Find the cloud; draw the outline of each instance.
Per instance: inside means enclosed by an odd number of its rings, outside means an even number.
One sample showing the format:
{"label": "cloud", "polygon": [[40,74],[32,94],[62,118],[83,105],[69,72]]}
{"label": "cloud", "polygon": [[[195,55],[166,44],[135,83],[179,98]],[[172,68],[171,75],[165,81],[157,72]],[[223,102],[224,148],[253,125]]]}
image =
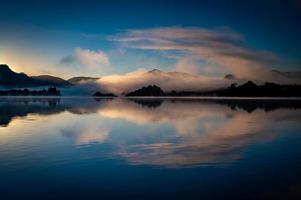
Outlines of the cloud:
{"label": "cloud", "polygon": [[75,68],[80,68],[78,69],[84,68],[88,71],[97,70],[107,70],[110,64],[109,57],[107,54],[100,50],[98,51],[94,51],[87,49],[76,48],[73,54],[65,57],[61,59],[59,64],[65,66]]}
{"label": "cloud", "polygon": [[187,57],[183,58],[182,58],[178,60],[175,66],[176,71],[183,72],[187,72],[200,74],[201,70],[198,64],[195,59],[191,58],[185,58]]}
{"label": "cloud", "polygon": [[[197,65],[195,61],[201,61],[208,69],[208,66],[219,66],[219,70],[228,72],[233,74],[240,79],[262,80],[269,81],[283,82],[289,80],[282,77],[277,79],[272,72],[270,68],[275,66],[279,58],[274,54],[270,52],[257,50],[246,46],[243,36],[228,29],[208,30],[210,29],[192,28],[168,27],[166,28],[158,28],[135,30],[129,30],[113,37],[113,40],[121,43],[124,47],[145,50],[152,50],[165,52],[169,52],[170,55],[181,52],[184,56],[176,63],[176,69],[194,72],[202,72],[198,68],[202,69],[202,65]],[[189,58],[193,57],[194,61],[187,61],[187,57]]]}
{"label": "cloud", "polygon": [[194,75],[186,73],[176,72],[166,72],[159,70],[146,71],[144,70],[137,70],[137,71],[129,73],[122,75],[115,75],[105,76],[98,80],[100,87],[107,91],[112,92],[116,94],[127,93],[131,91],[139,88],[143,86],[152,85],[154,84],[160,87],[165,91],[173,91],[171,90],[180,91],[201,91],[220,88],[230,85],[231,81],[221,78],[208,77],[199,75]]}

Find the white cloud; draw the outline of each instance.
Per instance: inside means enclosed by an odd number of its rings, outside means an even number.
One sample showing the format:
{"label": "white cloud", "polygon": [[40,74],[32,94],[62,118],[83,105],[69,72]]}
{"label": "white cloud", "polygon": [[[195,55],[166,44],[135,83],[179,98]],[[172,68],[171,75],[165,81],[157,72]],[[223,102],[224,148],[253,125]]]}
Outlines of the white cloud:
{"label": "white cloud", "polygon": [[97,51],[97,52],[87,49],[76,48],[74,56],[83,64],[86,65],[93,67],[106,66],[110,64],[108,55],[106,54],[102,51]]}
{"label": "white cloud", "polygon": [[186,57],[182,58],[178,59],[178,60],[175,66],[176,71],[183,72],[191,73],[195,73],[200,74],[201,71],[199,66],[195,59]]}
{"label": "white cloud", "polygon": [[152,85],[154,84],[160,87],[165,91],[169,91],[173,90],[180,91],[201,91],[220,88],[232,83],[228,80],[221,78],[208,77],[199,75],[194,75],[186,73],[176,72],[166,72],[158,70],[152,71],[139,70],[137,71],[122,75],[115,75],[105,76],[98,80],[98,83],[104,90],[112,92],[116,94],[127,93],[131,91],[139,88],[143,86]]}
{"label": "white cloud", "polygon": [[104,52],[100,50],[98,51],[94,51],[87,49],[83,49],[79,47],[75,49],[73,54],[65,57],[61,59],[60,64],[61,65],[68,67],[73,68],[87,72],[94,71],[94,72],[107,71],[109,66],[110,66],[109,56]]}

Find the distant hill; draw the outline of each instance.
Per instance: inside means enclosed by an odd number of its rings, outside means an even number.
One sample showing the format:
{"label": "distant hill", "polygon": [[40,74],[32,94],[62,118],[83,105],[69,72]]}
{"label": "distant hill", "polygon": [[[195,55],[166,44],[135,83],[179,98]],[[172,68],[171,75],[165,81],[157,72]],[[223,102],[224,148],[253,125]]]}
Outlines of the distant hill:
{"label": "distant hill", "polygon": [[31,78],[33,78],[37,80],[48,82],[53,85],[58,86],[63,86],[67,87],[68,86],[72,86],[72,84],[70,82],[58,77],[47,75],[42,75],[38,76],[31,76]]}
{"label": "distant hill", "polygon": [[2,65],[4,64],[0,65],[0,86],[13,88],[14,87],[27,87],[48,86],[70,86],[71,84],[64,80],[59,78],[46,75],[42,76],[38,76],[30,77],[28,76],[24,73],[17,73],[11,70],[8,65]]}
{"label": "distant hill", "polygon": [[84,83],[97,81],[99,78],[93,77],[87,77],[81,76],[79,77],[75,77],[68,79],[68,82],[75,85],[78,84]]}
{"label": "distant hill", "polygon": [[148,85],[150,86],[140,88],[140,89],[134,91],[127,94],[126,96],[165,96],[165,94],[161,88],[155,85]]}
{"label": "distant hill", "polygon": [[168,72],[162,71],[158,69],[155,69],[151,70],[145,73],[147,74],[155,76],[165,77],[166,78],[173,79],[177,79],[181,80],[179,79],[192,78],[197,78],[198,76],[191,74],[183,72],[174,71],[170,71]]}

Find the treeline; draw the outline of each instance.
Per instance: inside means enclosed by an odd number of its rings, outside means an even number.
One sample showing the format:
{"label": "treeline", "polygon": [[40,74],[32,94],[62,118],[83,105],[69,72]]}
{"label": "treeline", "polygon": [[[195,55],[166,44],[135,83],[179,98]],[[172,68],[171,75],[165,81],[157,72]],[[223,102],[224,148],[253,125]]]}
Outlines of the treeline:
{"label": "treeline", "polygon": [[301,97],[301,85],[283,85],[272,83],[267,82],[262,85],[258,85],[252,82],[253,81],[249,81],[241,85],[233,84],[226,88],[214,90],[206,91],[177,91],[165,92],[159,87],[155,85],[150,85],[146,87],[143,87],[127,94],[126,96],[162,96],[181,97],[190,96],[209,96],[232,97]]}
{"label": "treeline", "polygon": [[258,85],[252,82],[253,81],[249,81],[244,84],[237,86],[237,84],[233,84],[229,87],[224,89],[217,90],[203,93],[203,95],[212,96],[217,96],[236,97],[301,97],[301,85],[283,85],[272,83],[266,82],[266,83],[262,85]]}
{"label": "treeline", "polygon": [[55,87],[51,87],[46,90],[47,89],[38,90],[20,89],[2,90],[0,90],[0,96],[59,96],[61,95],[60,91],[56,88]]}

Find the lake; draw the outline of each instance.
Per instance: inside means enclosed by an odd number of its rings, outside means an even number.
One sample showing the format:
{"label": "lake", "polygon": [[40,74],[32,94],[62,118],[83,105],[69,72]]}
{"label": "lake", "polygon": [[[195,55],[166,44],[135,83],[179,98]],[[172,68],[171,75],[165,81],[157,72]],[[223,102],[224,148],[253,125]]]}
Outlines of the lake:
{"label": "lake", "polygon": [[172,99],[150,98],[131,98],[98,99],[77,97],[45,98],[12,98],[0,98],[0,199],[149,199],[301,199],[301,101],[289,99],[219,99],[177,98]]}

